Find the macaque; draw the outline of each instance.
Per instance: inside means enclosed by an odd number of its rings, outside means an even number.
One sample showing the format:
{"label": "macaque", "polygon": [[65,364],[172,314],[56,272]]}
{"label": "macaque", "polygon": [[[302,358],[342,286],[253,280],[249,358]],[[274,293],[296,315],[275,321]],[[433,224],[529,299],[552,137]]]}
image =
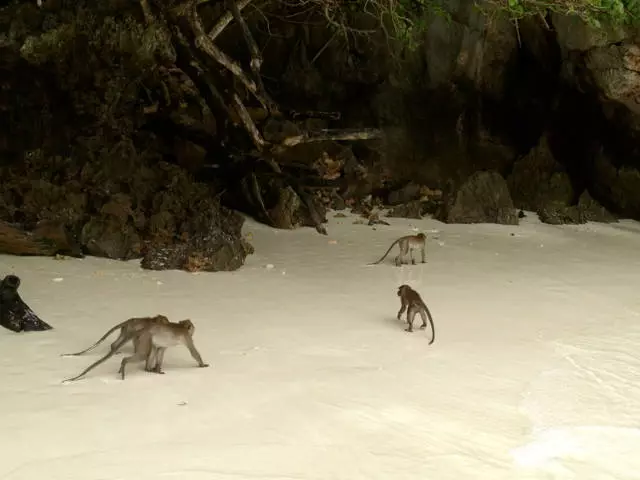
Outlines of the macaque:
{"label": "macaque", "polygon": [[146,360],[145,370],[149,372],[162,373],[162,362],[166,348],[181,344],[185,345],[189,350],[192,356],[201,368],[208,367],[203,361],[193,342],[192,338],[195,328],[192,322],[187,319],[176,323],[172,322],[162,323],[152,323],[140,330],[131,331],[105,356],[91,365],[77,376],[63,381],[63,383],[74,381],[79,379],[109,358],[128,341],[133,340],[135,348],[133,356],[123,358],[118,372],[124,381],[126,365],[130,362]]}
{"label": "macaque", "polygon": [[375,265],[384,260],[395,245],[398,244],[400,251],[399,255],[395,257],[395,265],[400,266],[404,261],[408,253],[411,259],[411,263],[415,265],[415,260],[413,256],[413,251],[419,249],[421,250],[421,255],[422,263],[426,263],[426,236],[422,233],[418,233],[420,234],[404,236],[394,241],[384,255],[376,262],[369,264],[370,265]]}
{"label": "macaque", "polygon": [[[169,322],[168,317],[161,315],[157,315],[153,317],[137,317],[131,318],[114,326],[110,329],[96,342],[85,350],[76,353],[64,354],[61,356],[76,356],[81,355],[95,348],[107,338],[112,333],[120,327],[120,334],[116,340],[111,344],[111,351],[117,350],[116,346],[125,344],[121,343],[122,339],[126,337],[130,332],[143,330],[148,325],[159,323],[168,324]],[[134,337],[134,341],[136,341],[138,337]]]}
{"label": "macaque", "polygon": [[435,339],[435,330],[431,314],[428,308],[418,293],[405,283],[398,288],[397,294],[401,300],[401,308],[397,315],[397,319],[401,321],[401,316],[404,311],[407,310],[406,319],[408,326],[404,331],[413,332],[413,321],[416,313],[419,313],[422,319],[422,324],[419,329],[425,329],[427,325],[426,321],[428,317],[432,330],[432,338],[428,345],[431,345]]}

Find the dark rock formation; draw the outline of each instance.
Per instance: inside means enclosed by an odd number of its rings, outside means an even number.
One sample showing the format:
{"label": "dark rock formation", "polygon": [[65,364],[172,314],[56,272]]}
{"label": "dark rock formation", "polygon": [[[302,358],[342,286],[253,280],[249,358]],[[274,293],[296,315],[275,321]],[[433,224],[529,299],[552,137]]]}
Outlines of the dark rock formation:
{"label": "dark rock formation", "polygon": [[[125,260],[144,257],[143,268],[182,268],[197,269],[197,264],[210,271],[238,269],[252,249],[241,236],[243,217],[220,206],[212,189],[196,182],[180,167],[158,161],[151,169],[151,159],[138,155],[133,147],[126,150],[130,155],[116,156],[112,150],[109,161],[83,159],[79,152],[75,158],[49,158],[38,152],[32,152],[28,162],[0,168],[4,189],[2,217],[13,222],[18,221],[39,226],[30,237],[41,242],[44,225],[56,224],[66,232],[77,232],[78,243],[49,241],[49,249],[41,248],[36,254],[48,255],[81,249],[94,256]],[[5,253],[20,253],[16,241],[8,242],[0,227],[0,252]],[[166,252],[170,260],[161,262],[159,252]],[[207,261],[189,262],[190,257],[203,257]]]}
{"label": "dark rock formation", "polygon": [[569,205],[573,202],[574,194],[571,181],[563,166],[556,161],[550,150],[546,136],[542,136],[539,144],[526,155],[515,162],[511,173],[507,178],[507,182],[512,199],[516,208],[537,212],[550,203],[559,203],[563,205]]}
{"label": "dark rock formation", "polygon": [[32,231],[27,231],[24,226],[0,221],[0,252],[15,255],[21,255],[50,256],[58,254],[82,257],[82,250],[80,245],[61,222],[44,220],[37,223]]}
{"label": "dark rock formation", "polygon": [[243,266],[246,255],[254,253],[254,249],[241,235],[243,218],[233,212],[224,210],[216,220],[216,223],[212,223],[208,231],[203,230],[165,246],[159,245],[153,245],[149,247],[141,263],[142,267],[153,270],[176,269],[191,271],[233,271]]}
{"label": "dark rock formation", "polygon": [[52,327],[38,317],[22,299],[17,291],[21,283],[19,277],[12,275],[8,275],[0,281],[0,325],[14,332],[31,331],[41,331],[53,329]]}
{"label": "dark rock formation", "polygon": [[495,172],[477,172],[471,176],[457,189],[451,189],[445,193],[443,205],[436,214],[437,219],[446,223],[494,223],[512,225],[518,225],[518,216],[509,193],[507,185],[503,177]]}
{"label": "dark rock formation", "polygon": [[588,192],[584,192],[576,205],[570,205],[560,202],[549,202],[537,210],[539,217],[542,222],[556,225],[565,224],[582,224],[590,221],[594,222],[609,223],[617,222],[617,220],[610,212],[591,197]]}

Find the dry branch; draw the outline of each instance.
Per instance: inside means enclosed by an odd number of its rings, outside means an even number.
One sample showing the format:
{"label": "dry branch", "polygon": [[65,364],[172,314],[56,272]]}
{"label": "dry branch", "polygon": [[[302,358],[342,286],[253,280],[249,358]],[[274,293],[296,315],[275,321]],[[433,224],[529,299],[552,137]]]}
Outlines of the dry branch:
{"label": "dry branch", "polygon": [[234,105],[238,115],[249,134],[250,135],[255,146],[261,151],[266,143],[262,137],[246,108],[236,93],[234,93],[232,97]]}
{"label": "dry branch", "polygon": [[277,112],[277,105],[271,100],[264,87],[261,76],[260,71],[263,60],[262,56],[248,26],[241,14],[239,7],[234,0],[226,0],[229,8],[240,27],[251,56],[250,67],[253,73],[257,88],[260,94],[268,103],[268,110],[271,112]]}
{"label": "dry branch", "polygon": [[269,109],[271,102],[262,95],[258,90],[257,84],[245,74],[241,66],[217,47],[206,34],[201,20],[197,12],[196,5],[192,4],[188,9],[187,18],[195,36],[195,46],[203,51],[238,78],[241,82],[256,98],[264,108]]}
{"label": "dry branch", "polygon": [[285,138],[280,145],[290,147],[303,143],[307,143],[323,141],[342,141],[369,140],[382,138],[383,134],[382,130],[373,128],[366,128],[364,129],[346,129],[342,130],[330,129],[325,129],[314,132],[309,132],[298,135]]}
{"label": "dry branch", "polygon": [[259,72],[263,61],[262,56],[247,24],[241,14],[238,4],[233,0],[227,0],[228,7],[237,23],[238,23],[241,29],[242,33],[251,55],[251,63],[250,61],[251,68],[255,75]]}
{"label": "dry branch", "polygon": [[[211,30],[208,35],[211,41],[214,41],[224,30],[231,22],[233,19],[233,15],[229,10],[222,15],[218,21]],[[252,0],[239,0],[237,3],[237,7],[239,11],[243,10]]]}

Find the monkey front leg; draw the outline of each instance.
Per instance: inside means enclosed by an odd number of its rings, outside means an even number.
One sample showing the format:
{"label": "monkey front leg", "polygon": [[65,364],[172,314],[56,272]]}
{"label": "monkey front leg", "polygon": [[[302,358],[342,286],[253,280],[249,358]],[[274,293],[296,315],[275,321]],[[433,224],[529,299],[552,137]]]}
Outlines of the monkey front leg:
{"label": "monkey front leg", "polygon": [[422,263],[426,263],[426,246],[423,246],[421,249],[421,257]]}
{"label": "monkey front leg", "polygon": [[399,320],[401,320],[401,315],[403,314],[407,307],[407,305],[403,300],[401,307],[402,308],[398,311],[397,318]]}
{"label": "monkey front leg", "polygon": [[209,364],[204,363],[190,336],[186,336],[185,341],[186,339],[186,345],[189,351],[194,359],[198,364],[199,368],[204,368],[209,367]]}

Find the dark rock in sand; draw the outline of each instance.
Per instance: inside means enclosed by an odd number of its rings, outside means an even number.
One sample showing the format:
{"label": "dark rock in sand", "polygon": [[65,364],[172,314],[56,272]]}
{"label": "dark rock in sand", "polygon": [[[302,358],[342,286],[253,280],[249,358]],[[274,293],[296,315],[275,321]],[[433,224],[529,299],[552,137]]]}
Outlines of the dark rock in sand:
{"label": "dark rock in sand", "polygon": [[604,223],[612,223],[618,221],[612,214],[596,201],[585,191],[580,197],[577,205],[567,205],[562,202],[552,202],[539,209],[538,214],[541,222],[555,225],[568,224],[583,224],[589,221]]}
{"label": "dark rock in sand", "polygon": [[513,204],[506,182],[502,176],[496,172],[490,171],[473,173],[458,189],[449,186],[449,190],[444,196],[442,205],[436,213],[436,218],[446,223],[493,223],[511,225],[518,225],[518,216]]}
{"label": "dark rock in sand", "polygon": [[175,269],[191,271],[230,271],[238,269],[242,266],[247,255],[254,253],[254,249],[240,234],[244,218],[222,207],[219,216],[210,216],[209,220],[210,224],[208,230],[198,228],[197,233],[180,241],[174,241],[165,245],[150,245],[141,262],[142,268],[153,270],[168,270]]}
{"label": "dark rock in sand", "polygon": [[0,325],[14,332],[31,331],[41,331],[53,329],[52,327],[38,317],[21,298],[17,290],[20,285],[20,278],[14,275],[7,275],[0,283]]}

